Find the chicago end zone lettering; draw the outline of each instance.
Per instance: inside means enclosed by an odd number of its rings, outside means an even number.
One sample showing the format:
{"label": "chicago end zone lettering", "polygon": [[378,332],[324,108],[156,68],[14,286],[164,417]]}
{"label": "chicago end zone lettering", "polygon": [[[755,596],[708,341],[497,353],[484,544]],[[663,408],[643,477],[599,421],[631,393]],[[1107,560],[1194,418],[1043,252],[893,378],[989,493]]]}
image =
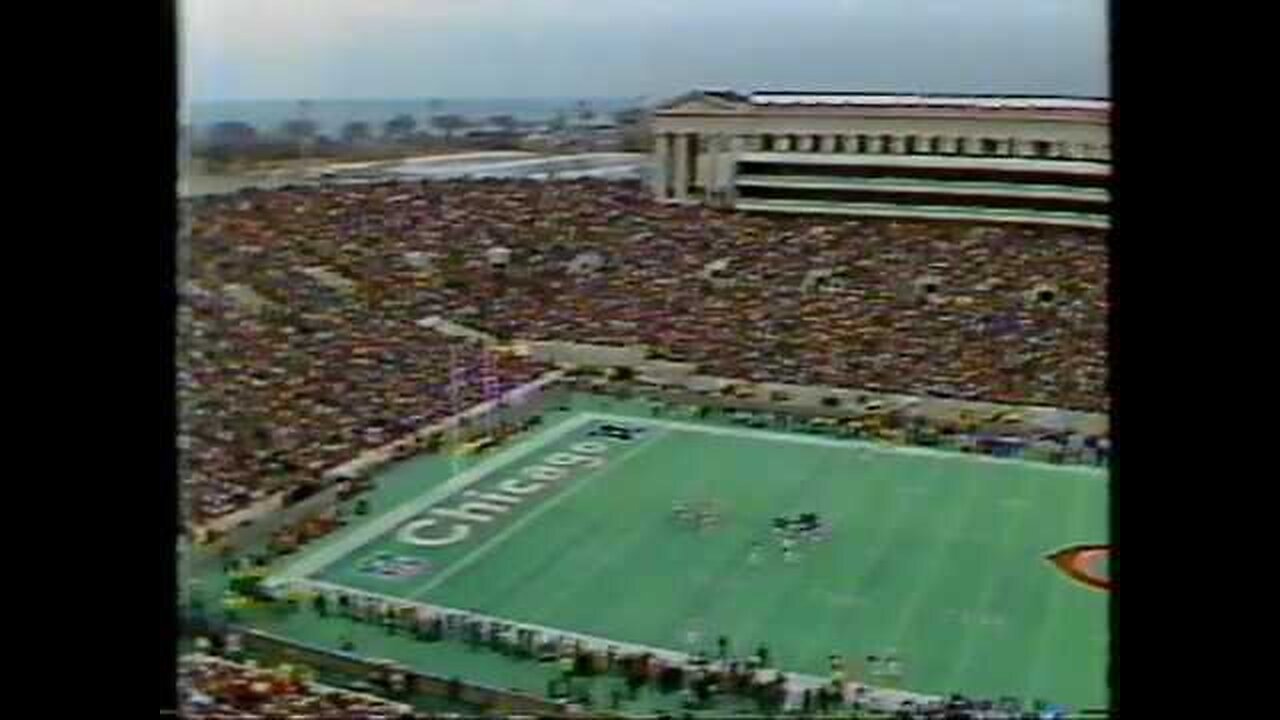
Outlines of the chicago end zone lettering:
{"label": "chicago end zone lettering", "polygon": [[604,457],[613,446],[630,442],[644,430],[638,427],[603,424],[588,433],[592,439],[576,443],[570,447],[570,452],[556,452],[545,456],[539,464],[523,468],[514,476],[500,480],[485,490],[468,489],[459,494],[464,500],[453,507],[430,508],[427,515],[407,523],[397,532],[396,540],[410,545],[429,548],[448,546],[463,541],[470,536],[473,524],[488,524],[534,495],[556,488],[556,482],[567,478],[576,471],[600,467],[605,461]]}

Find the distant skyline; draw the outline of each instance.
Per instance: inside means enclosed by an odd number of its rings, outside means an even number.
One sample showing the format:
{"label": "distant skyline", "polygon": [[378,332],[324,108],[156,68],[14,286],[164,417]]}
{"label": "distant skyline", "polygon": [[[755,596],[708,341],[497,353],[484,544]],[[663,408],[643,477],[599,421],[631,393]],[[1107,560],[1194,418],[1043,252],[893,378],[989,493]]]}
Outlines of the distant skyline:
{"label": "distant skyline", "polygon": [[1034,94],[1108,96],[1106,3],[1101,0],[811,0],[798,3],[773,0],[273,0],[182,0],[183,96],[187,101],[554,97],[671,97],[694,88],[773,89]]}

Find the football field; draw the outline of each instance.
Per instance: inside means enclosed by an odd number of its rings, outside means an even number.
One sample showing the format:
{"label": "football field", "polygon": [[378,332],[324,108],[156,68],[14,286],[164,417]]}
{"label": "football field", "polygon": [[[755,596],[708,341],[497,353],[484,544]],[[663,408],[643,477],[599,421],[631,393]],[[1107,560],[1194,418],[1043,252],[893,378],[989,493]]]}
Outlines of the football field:
{"label": "football field", "polygon": [[[444,483],[423,481],[421,493],[324,542],[283,569],[273,580],[298,579],[479,613],[617,641],[679,651],[714,650],[718,635],[728,636],[732,654],[743,655],[765,643],[779,668],[825,676],[828,655],[837,651],[850,660],[853,678],[874,683],[860,662],[868,655],[894,654],[902,663],[901,687],[919,692],[1041,699],[1079,709],[1106,707],[1107,595],[1070,579],[1045,557],[1068,545],[1107,542],[1107,476],[1102,471],[663,418],[581,411],[461,468]],[[773,518],[815,511],[831,529],[826,540],[801,543],[793,562],[785,562],[770,526]],[[675,520],[672,503],[714,506],[719,523],[703,529]]]}

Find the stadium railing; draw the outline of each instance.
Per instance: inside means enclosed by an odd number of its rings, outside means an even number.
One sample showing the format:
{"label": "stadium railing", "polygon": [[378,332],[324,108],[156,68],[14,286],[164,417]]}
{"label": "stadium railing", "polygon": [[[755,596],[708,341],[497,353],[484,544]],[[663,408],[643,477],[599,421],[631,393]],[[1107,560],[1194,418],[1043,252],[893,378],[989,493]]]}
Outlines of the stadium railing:
{"label": "stadium railing", "polygon": [[[436,698],[448,700],[501,713],[562,714],[562,707],[555,702],[526,693],[494,687],[474,682],[445,677],[403,667],[399,667],[409,680],[408,687],[412,692]],[[250,628],[234,628],[235,632],[241,633],[243,645],[246,651],[286,662],[298,663],[336,674],[364,677],[385,668],[385,664],[373,659],[317,646]]]}

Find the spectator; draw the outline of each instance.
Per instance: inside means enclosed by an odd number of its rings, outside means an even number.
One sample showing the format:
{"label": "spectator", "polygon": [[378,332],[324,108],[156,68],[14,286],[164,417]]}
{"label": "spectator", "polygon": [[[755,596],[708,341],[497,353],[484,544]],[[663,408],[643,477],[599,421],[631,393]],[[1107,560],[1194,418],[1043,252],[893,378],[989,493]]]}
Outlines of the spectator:
{"label": "spectator", "polygon": [[304,680],[301,675],[281,669],[262,669],[203,655],[192,655],[182,659],[179,664],[179,677],[181,716],[193,718],[259,717],[369,717],[376,716],[391,717],[413,712],[410,707],[370,696],[324,687]]}
{"label": "spectator", "polygon": [[[1106,250],[1102,233],[1051,228],[773,217],[656,203],[636,184],[587,179],[559,182],[552,193],[543,182],[519,180],[343,186],[247,192],[186,202],[191,228],[190,263],[182,280],[178,345],[180,437],[194,522],[200,523],[317,479],[326,470],[485,398],[486,388],[475,371],[450,384],[456,358],[474,364],[477,346],[416,326],[416,320],[435,314],[505,337],[648,345],[667,357],[693,362],[713,375],[1106,411]],[[548,368],[521,358],[501,358],[492,372],[502,388],[529,381]],[[590,250],[605,260],[600,270],[569,273],[569,262]],[[500,275],[489,268],[487,252],[497,246],[510,249],[511,267]],[[806,289],[809,271],[835,268],[839,280]],[[721,279],[703,281],[705,267],[727,259]]]}

